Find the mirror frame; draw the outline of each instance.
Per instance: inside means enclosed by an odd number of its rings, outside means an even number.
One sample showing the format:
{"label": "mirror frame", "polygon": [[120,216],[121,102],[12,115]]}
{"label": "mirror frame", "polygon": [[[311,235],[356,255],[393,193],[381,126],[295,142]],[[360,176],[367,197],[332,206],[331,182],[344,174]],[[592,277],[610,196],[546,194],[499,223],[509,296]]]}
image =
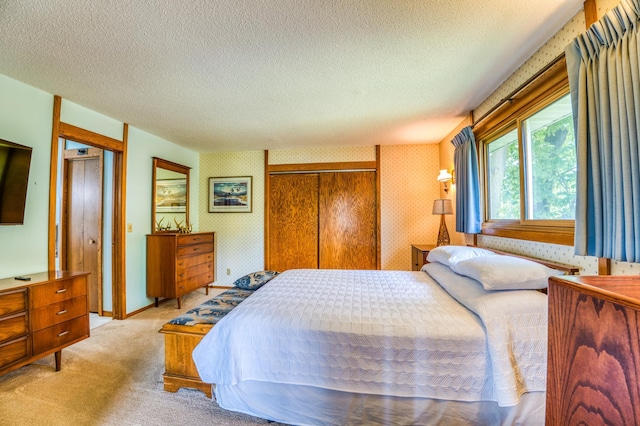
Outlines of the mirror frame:
{"label": "mirror frame", "polygon": [[186,198],[185,221],[185,225],[189,225],[189,213],[190,195],[189,191],[190,183],[190,167],[182,165],[166,160],[157,157],[153,157],[152,176],[152,183],[151,222],[151,234],[162,233],[177,233],[177,230],[160,231],[156,230],[156,184],[157,168],[160,168],[184,174],[186,175]]}

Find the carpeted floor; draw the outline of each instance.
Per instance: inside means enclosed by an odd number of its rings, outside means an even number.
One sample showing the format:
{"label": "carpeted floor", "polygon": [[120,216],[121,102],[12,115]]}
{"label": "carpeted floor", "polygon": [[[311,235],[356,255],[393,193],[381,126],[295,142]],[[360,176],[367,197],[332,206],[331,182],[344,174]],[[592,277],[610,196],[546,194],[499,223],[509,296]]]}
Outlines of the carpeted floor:
{"label": "carpeted floor", "polygon": [[163,335],[157,332],[165,322],[211,298],[221,291],[214,290],[207,296],[200,290],[183,297],[182,309],[178,310],[174,301],[169,301],[122,321],[112,321],[91,330],[91,337],[62,351],[62,370],[55,373],[53,355],[0,377],[0,426],[27,425],[187,425],[191,426],[204,425],[240,426],[271,423],[265,420],[223,410],[199,391],[182,389],[175,394],[163,391],[162,376],[164,369],[164,348]]}

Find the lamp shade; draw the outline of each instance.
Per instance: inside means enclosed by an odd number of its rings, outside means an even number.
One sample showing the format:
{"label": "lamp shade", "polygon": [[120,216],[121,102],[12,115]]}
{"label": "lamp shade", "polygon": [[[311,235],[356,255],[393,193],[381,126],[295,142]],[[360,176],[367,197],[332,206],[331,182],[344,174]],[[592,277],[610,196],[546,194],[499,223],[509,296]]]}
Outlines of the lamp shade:
{"label": "lamp shade", "polygon": [[436,199],[434,201],[432,214],[453,214],[452,203],[450,199]]}
{"label": "lamp shade", "polygon": [[452,175],[445,169],[441,169],[443,170],[440,170],[437,180],[441,182],[445,182],[450,180],[452,179]]}

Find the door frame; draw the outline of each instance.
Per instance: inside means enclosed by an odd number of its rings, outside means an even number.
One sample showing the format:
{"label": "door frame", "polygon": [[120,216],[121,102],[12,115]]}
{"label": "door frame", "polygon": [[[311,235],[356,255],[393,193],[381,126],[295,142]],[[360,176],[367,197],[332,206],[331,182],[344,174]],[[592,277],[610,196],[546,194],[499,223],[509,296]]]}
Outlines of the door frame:
{"label": "door frame", "polygon": [[48,258],[48,270],[55,270],[56,244],[56,209],[57,199],[62,195],[58,193],[57,182],[60,171],[59,150],[59,138],[67,139],[112,152],[114,165],[113,224],[113,252],[112,315],[113,319],[126,319],[126,225],[126,169],[128,134],[128,123],[123,123],[123,139],[119,140],[71,125],[60,121],[62,98],[55,94],[53,106],[53,117],[51,143],[49,194]]}

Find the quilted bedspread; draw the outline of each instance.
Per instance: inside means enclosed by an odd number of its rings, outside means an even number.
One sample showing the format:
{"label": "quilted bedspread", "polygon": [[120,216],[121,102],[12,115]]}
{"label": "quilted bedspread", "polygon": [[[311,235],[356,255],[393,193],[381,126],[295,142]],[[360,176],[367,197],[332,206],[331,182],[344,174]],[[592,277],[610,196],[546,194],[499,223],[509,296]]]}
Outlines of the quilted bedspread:
{"label": "quilted bedspread", "polygon": [[[412,396],[463,401],[495,400],[504,405],[515,404],[523,388],[510,389],[498,388],[493,376],[495,366],[492,362],[485,328],[479,316],[458,302],[425,272],[349,270],[290,270],[279,275],[227,314],[203,339],[192,354],[201,377],[205,382],[231,385],[247,380],[304,385],[350,392],[399,396]],[[526,339],[541,338],[527,334]],[[524,390],[545,390],[529,388]]]}

